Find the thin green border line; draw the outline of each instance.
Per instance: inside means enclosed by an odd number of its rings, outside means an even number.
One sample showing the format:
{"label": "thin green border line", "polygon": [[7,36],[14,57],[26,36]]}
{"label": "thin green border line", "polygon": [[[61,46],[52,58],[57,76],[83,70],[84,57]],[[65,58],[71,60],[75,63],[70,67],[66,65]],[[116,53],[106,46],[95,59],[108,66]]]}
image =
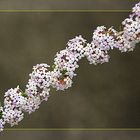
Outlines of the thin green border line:
{"label": "thin green border line", "polygon": [[[6,131],[140,131],[140,128],[5,128]],[[0,10],[0,13],[30,13],[43,12],[41,13],[45,12],[43,13],[48,12],[57,12],[55,13],[62,12],[131,12],[131,10]]]}
{"label": "thin green border line", "polygon": [[116,10],[111,9],[109,10],[92,10],[94,9],[88,10],[75,10],[77,9],[73,10],[60,10],[62,9],[58,10],[48,10],[50,9],[46,10],[45,9],[43,10],[44,9],[40,10],[35,9],[37,10],[29,10],[31,9],[23,10],[22,9],[16,10],[10,10],[4,9],[6,10],[0,10],[0,13],[10,13],[8,12],[13,13],[34,13],[39,12],[43,13],[48,12],[56,12],[54,13],[58,12],[56,13],[61,12],[131,12],[131,10],[118,10],[120,9]]}
{"label": "thin green border line", "polygon": [[3,130],[10,131],[140,131],[140,128],[6,128]]}

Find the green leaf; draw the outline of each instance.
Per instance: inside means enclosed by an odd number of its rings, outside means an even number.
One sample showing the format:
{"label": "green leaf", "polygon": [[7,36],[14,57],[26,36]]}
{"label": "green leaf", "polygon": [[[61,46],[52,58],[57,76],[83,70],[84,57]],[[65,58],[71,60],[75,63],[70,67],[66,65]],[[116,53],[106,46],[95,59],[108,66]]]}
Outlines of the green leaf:
{"label": "green leaf", "polygon": [[2,119],[3,113],[1,110],[0,115],[0,119]]}
{"label": "green leaf", "polygon": [[66,69],[65,69],[61,71],[62,75],[65,75],[67,71]]}
{"label": "green leaf", "polygon": [[52,65],[52,69],[55,69],[56,65],[54,65],[56,64]]}
{"label": "green leaf", "polygon": [[25,97],[29,97],[28,96],[26,92],[22,92],[21,95],[21,96]]}

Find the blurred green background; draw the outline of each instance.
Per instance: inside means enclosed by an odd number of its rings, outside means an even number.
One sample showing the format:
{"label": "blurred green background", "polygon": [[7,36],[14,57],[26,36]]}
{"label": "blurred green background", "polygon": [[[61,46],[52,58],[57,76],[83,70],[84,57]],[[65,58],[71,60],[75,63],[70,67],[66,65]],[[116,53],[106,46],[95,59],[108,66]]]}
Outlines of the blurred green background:
{"label": "blurred green background", "polygon": [[[140,73],[140,48],[138,43],[136,48],[133,52],[125,53],[120,53],[117,49],[110,52],[111,57],[110,62],[99,66],[90,65],[86,59],[81,60],[79,63],[80,67],[76,70],[77,75],[74,79],[73,87],[65,91],[61,91],[57,92],[54,90],[51,91],[51,96],[48,101],[42,104],[39,110],[30,115],[26,114],[22,122],[20,122],[17,128],[133,128],[140,128],[140,79],[139,71]],[[93,31],[97,26],[104,25],[108,27],[114,26],[115,30],[120,30],[121,22],[128,16],[129,12],[85,12],[81,13],[75,12],[60,12],[56,13],[52,12],[39,13],[41,12],[31,13],[13,13],[9,12],[5,13],[0,12],[0,100],[3,101],[4,91],[6,93],[7,89],[16,87],[18,85],[24,89],[29,77],[28,74],[31,73],[33,66],[39,63],[46,63],[52,65],[53,63],[54,55],[60,50],[65,48],[68,40],[73,38],[77,35],[81,35],[90,42],[92,38]],[[112,1],[106,0],[106,5],[104,0],[94,1],[89,0],[85,2],[80,0],[70,2],[61,0],[61,3],[56,5],[56,1],[45,1],[41,0],[40,3],[36,1],[12,1],[14,2],[8,1],[0,1],[0,9],[81,9],[130,9],[138,0],[133,1],[127,0],[123,2],[119,0]],[[15,140],[24,135],[28,138],[36,140],[41,137],[32,136],[32,131],[27,135],[22,132],[11,132],[5,131],[0,137],[3,139],[14,138]],[[44,134],[40,134],[42,139],[45,136],[52,139],[57,139],[51,132],[47,132]],[[61,138],[69,138],[74,135],[60,134]],[[84,139],[82,132],[75,139]],[[104,135],[103,139],[107,137]],[[48,136],[47,133],[51,133]]]}

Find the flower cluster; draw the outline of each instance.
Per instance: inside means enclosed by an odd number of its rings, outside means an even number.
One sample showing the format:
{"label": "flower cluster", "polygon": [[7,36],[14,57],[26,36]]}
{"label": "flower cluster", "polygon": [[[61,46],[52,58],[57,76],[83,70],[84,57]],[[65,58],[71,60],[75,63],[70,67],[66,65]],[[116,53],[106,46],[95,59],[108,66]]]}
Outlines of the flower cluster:
{"label": "flower cluster", "polygon": [[31,113],[38,109],[42,101],[47,101],[49,97],[50,87],[54,88],[57,90],[64,90],[72,86],[72,80],[74,76],[76,76],[75,70],[79,67],[78,63],[81,58],[86,57],[90,64],[95,64],[95,65],[104,63],[109,61],[110,55],[109,57],[108,50],[116,48],[122,52],[131,51],[135,48],[136,43],[140,42],[140,2],[132,9],[132,13],[122,23],[124,29],[120,32],[117,31],[112,27],[108,29],[103,26],[98,27],[94,30],[92,39],[91,43],[87,43],[87,42],[81,35],[74,38],[68,41],[66,49],[62,50],[56,54],[54,61],[54,65],[52,67],[53,70],[51,71],[48,70],[50,66],[46,64],[38,64],[34,66],[27,85],[25,91],[22,91],[18,85],[15,89],[10,89],[5,93],[4,98],[4,104],[3,108],[0,104],[0,131],[2,131],[4,127],[5,123],[9,123],[11,126],[16,125],[22,120],[24,116],[24,112]]}
{"label": "flower cluster", "polygon": [[2,108],[0,103],[0,131],[2,131],[4,127],[5,121],[4,123],[3,116],[3,106]]}
{"label": "flower cluster", "polygon": [[90,64],[95,64],[95,65],[100,63],[101,64],[102,64],[109,61],[109,57],[110,58],[107,52],[107,50],[102,50],[102,48],[96,46],[92,43],[93,44],[88,44],[86,48],[85,49],[85,55],[87,58]]}
{"label": "flower cluster", "polygon": [[10,89],[5,93],[4,98],[5,96],[4,103],[4,107],[3,116],[4,122],[8,123],[12,126],[15,125],[19,124],[17,123],[23,119],[23,116],[22,107],[24,107],[26,103],[26,98],[22,96],[22,93],[19,87],[18,85],[18,87],[14,89]]}
{"label": "flower cluster", "polygon": [[30,75],[31,78],[30,78],[26,87],[27,87],[25,91],[25,92],[27,95],[27,100],[25,108],[24,106],[24,111],[31,113],[35,111],[35,110],[39,108],[40,103],[44,100],[46,101],[48,100],[50,88],[49,89],[51,82],[51,73],[52,72],[48,71],[49,65],[45,64],[37,64],[37,65],[33,67],[33,71]]}
{"label": "flower cluster", "polygon": [[68,88],[72,86],[72,78],[77,75],[74,73],[75,69],[79,67],[78,62],[83,56],[84,58],[84,48],[86,45],[86,40],[81,37],[83,36],[78,36],[73,39],[69,40],[70,41],[66,44],[68,45],[66,49],[65,50],[61,50],[60,52],[56,54],[56,56],[54,60],[54,68],[52,72],[52,79],[53,79],[52,83],[52,87],[57,89],[58,90],[63,90]]}
{"label": "flower cluster", "polygon": [[108,29],[106,27],[102,26],[99,27],[98,26],[96,30],[94,30],[91,44],[87,44],[87,46],[85,48],[85,55],[90,63],[91,64],[95,64],[95,65],[99,63],[101,64],[105,62],[108,62],[110,57],[109,58],[108,52],[109,50],[114,48],[118,48],[118,46],[116,44],[116,38],[118,34],[119,33],[112,28],[112,27]]}
{"label": "flower cluster", "polygon": [[138,3],[132,8],[132,11],[139,19],[140,15],[140,2]]}

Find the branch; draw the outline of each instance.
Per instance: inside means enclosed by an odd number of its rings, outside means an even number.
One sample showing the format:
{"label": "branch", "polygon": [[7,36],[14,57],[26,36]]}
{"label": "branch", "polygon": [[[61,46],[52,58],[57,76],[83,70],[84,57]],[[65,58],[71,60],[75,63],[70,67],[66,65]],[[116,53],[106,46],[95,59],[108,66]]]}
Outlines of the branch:
{"label": "branch", "polygon": [[57,90],[64,90],[72,86],[72,79],[76,76],[75,69],[79,67],[78,61],[84,57],[86,57],[90,64],[95,64],[95,65],[104,63],[109,61],[110,56],[108,54],[108,50],[116,48],[123,52],[132,51],[135,47],[136,43],[140,42],[140,3],[136,4],[132,10],[132,13],[122,22],[123,30],[119,32],[112,27],[108,29],[103,26],[98,27],[93,33],[92,42],[88,44],[85,39],[81,35],[74,38],[68,41],[66,49],[62,50],[56,54],[54,61],[54,65],[50,68],[50,66],[46,64],[38,64],[33,67],[33,71],[30,75],[29,74],[30,78],[26,87],[25,91],[22,91],[18,86],[12,90],[12,88],[7,91],[4,96],[4,104],[3,108],[0,104],[0,131],[2,131],[6,123],[8,123],[12,126],[17,125],[24,117],[24,112],[28,112],[29,114],[33,112],[38,109],[42,101],[47,101],[50,95],[49,92],[51,87]]}

